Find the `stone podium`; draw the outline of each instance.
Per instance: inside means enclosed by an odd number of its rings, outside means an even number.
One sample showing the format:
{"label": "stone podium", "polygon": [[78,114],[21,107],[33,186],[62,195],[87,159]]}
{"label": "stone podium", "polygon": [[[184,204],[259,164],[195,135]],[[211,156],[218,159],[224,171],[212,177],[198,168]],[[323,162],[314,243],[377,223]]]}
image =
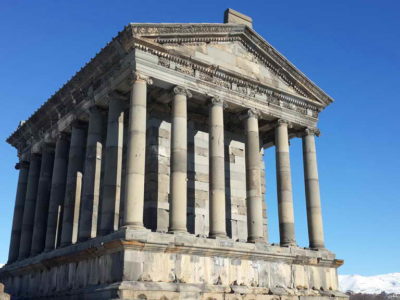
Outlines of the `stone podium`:
{"label": "stone podium", "polygon": [[[343,262],[325,248],[315,144],[319,112],[334,101],[252,29],[252,19],[228,8],[223,24],[129,24],[89,62],[12,134],[7,141],[18,150],[18,181],[8,263],[0,271],[0,280],[13,299],[239,299],[309,299],[347,298],[338,289],[337,269]],[[302,137],[309,244],[300,246],[296,244],[290,161],[290,139]],[[280,244],[270,244],[268,240],[268,213],[265,201],[265,169],[262,151],[270,147],[275,147]]]}

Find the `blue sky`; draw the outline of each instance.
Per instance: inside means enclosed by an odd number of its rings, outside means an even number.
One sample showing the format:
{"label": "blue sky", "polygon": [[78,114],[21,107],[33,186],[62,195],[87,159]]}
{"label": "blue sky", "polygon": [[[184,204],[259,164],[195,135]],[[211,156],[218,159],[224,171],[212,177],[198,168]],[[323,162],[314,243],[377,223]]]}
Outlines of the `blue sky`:
{"label": "blue sky", "polygon": [[[59,0],[13,1],[0,0],[0,96],[2,115],[0,119],[0,263],[7,259],[17,176],[14,166],[17,161],[16,151],[4,141],[16,127],[19,121],[27,118],[129,22],[222,22],[223,12],[228,6],[253,17],[255,30],[260,34],[318,85],[337,100],[320,115],[320,127],[322,134],[317,143],[326,243],[328,248],[346,261],[340,270],[342,274],[356,273],[366,275],[394,272],[400,272],[400,259],[398,254],[400,247],[400,150],[399,130],[400,90],[400,2],[396,0],[346,0],[324,1],[317,0],[253,1],[101,1]],[[307,246],[307,235],[301,149],[301,140],[292,140],[291,152],[297,238],[299,245]],[[267,174],[267,199],[271,242],[278,242],[278,226],[276,200],[274,151],[270,148],[265,155]]]}

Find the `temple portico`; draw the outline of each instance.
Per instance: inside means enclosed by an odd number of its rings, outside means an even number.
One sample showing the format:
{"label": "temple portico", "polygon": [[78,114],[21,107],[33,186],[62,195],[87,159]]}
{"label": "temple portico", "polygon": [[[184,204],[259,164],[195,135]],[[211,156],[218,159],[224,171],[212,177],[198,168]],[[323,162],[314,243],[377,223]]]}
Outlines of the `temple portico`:
{"label": "temple portico", "polygon": [[[19,159],[16,168],[19,172],[8,264],[0,275],[10,293],[18,297],[49,297],[89,295],[103,299],[169,299],[181,293],[192,293],[190,299],[228,299],[219,296],[229,294],[270,295],[345,297],[338,292],[336,268],[343,263],[325,248],[316,149],[318,113],[333,100],[310,81],[249,27],[252,19],[233,11],[228,11],[225,24],[130,24],[67,84],[9,137],[8,142],[18,149]],[[296,245],[290,159],[290,139],[302,138],[309,245]],[[263,152],[269,148],[275,149],[277,187],[270,187],[266,181]],[[271,245],[268,238],[268,214],[279,214],[280,245]],[[277,189],[278,213],[266,209],[265,187]],[[27,123],[37,133],[29,136]]]}

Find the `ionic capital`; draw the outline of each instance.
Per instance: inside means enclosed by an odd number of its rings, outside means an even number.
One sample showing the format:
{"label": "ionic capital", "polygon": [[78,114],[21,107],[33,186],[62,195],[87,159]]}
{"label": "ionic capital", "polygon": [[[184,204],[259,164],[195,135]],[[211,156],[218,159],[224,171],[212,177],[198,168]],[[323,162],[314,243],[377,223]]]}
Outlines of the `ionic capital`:
{"label": "ionic capital", "polygon": [[238,116],[240,120],[245,120],[251,118],[259,119],[260,115],[260,114],[259,110],[252,108],[247,110],[246,110],[240,113]]}
{"label": "ionic capital", "polygon": [[40,142],[33,144],[32,146],[30,150],[31,150],[31,157],[36,155],[37,156],[41,156],[42,150],[42,143]]}
{"label": "ionic capital", "polygon": [[307,127],[304,131],[304,132],[303,136],[307,135],[311,135],[319,137],[320,135],[320,130],[317,128]]}
{"label": "ionic capital", "polygon": [[116,91],[110,91],[112,92],[108,92],[105,97],[106,102],[109,106],[110,101],[116,99],[114,100],[127,101],[128,98],[122,94]]}
{"label": "ionic capital", "polygon": [[49,143],[45,142],[47,143],[42,143],[41,148],[42,153],[45,152],[54,152],[55,150],[55,144],[53,143]]}
{"label": "ionic capital", "polygon": [[21,161],[18,163],[16,163],[15,168],[17,170],[24,169],[28,169],[29,167],[29,162],[27,161]]}
{"label": "ionic capital", "polygon": [[133,71],[129,77],[129,80],[132,84],[138,81],[142,81],[149,85],[151,85],[153,84],[153,80],[148,76],[142,74],[142,73],[135,71],[134,72]]}
{"label": "ionic capital", "polygon": [[66,132],[58,132],[56,138],[58,140],[68,140],[69,138],[69,134]]}
{"label": "ionic capital", "polygon": [[227,106],[227,105],[221,98],[217,97],[211,97],[210,100],[210,106],[221,106],[224,110]]}
{"label": "ionic capital", "polygon": [[276,127],[281,126],[283,125],[289,127],[287,128],[292,128],[292,123],[290,121],[283,119],[278,119],[276,122]]}
{"label": "ionic capital", "polygon": [[84,129],[87,127],[87,121],[82,120],[80,117],[76,116],[74,116],[74,118],[70,125],[72,129],[73,128]]}
{"label": "ionic capital", "polygon": [[92,104],[88,109],[90,114],[100,113],[104,113],[106,111],[103,108],[96,104]]}
{"label": "ionic capital", "polygon": [[185,88],[181,86],[175,86],[173,89],[173,94],[176,95],[183,95],[187,97],[188,98],[192,97],[192,95],[190,91]]}
{"label": "ionic capital", "polygon": [[260,112],[256,109],[255,109],[251,108],[253,109],[248,109],[246,113],[247,118],[254,118],[259,119],[260,115]]}

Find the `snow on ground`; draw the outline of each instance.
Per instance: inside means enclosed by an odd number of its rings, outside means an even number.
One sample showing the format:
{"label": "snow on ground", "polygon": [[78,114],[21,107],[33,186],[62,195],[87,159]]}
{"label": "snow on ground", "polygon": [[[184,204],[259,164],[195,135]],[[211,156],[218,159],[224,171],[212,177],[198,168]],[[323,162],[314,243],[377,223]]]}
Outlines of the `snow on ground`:
{"label": "snow on ground", "polygon": [[400,273],[390,273],[388,274],[372,276],[348,275],[339,275],[339,283],[340,289],[344,292],[351,291],[357,293],[361,293],[378,294],[382,292],[389,293],[393,293],[400,294]]}

